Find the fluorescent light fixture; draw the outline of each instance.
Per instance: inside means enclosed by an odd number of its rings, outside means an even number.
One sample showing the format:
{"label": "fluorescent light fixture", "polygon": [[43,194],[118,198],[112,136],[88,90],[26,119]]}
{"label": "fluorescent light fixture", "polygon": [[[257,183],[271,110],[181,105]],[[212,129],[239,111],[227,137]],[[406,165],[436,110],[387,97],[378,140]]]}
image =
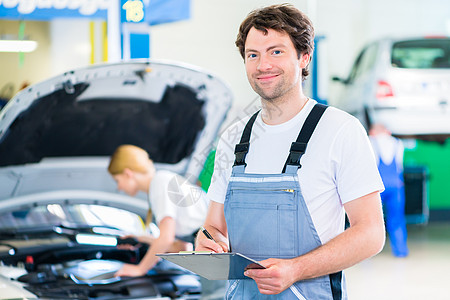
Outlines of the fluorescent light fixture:
{"label": "fluorescent light fixture", "polygon": [[28,40],[0,40],[0,52],[30,52],[34,51],[37,47],[37,43],[36,41]]}
{"label": "fluorescent light fixture", "polygon": [[76,235],[76,241],[80,244],[94,245],[109,246],[116,246],[117,244],[117,238],[115,237],[111,237],[92,234],[84,234],[80,233]]}

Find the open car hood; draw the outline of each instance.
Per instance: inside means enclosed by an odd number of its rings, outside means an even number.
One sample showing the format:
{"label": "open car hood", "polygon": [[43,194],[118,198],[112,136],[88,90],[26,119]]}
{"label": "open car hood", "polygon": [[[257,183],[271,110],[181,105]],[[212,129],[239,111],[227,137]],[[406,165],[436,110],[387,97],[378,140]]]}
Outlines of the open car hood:
{"label": "open car hood", "polygon": [[17,94],[0,113],[0,211],[39,204],[61,202],[65,201],[90,204],[104,203],[134,211],[147,207],[146,202],[134,202],[124,195],[117,194],[114,181],[106,170],[110,156],[118,145],[131,144],[144,148],[155,162],[157,168],[168,169],[195,181],[202,169],[232,102],[231,90],[217,77],[202,70],[182,64],[162,61],[140,61],[100,65],[71,71],[31,86]]}

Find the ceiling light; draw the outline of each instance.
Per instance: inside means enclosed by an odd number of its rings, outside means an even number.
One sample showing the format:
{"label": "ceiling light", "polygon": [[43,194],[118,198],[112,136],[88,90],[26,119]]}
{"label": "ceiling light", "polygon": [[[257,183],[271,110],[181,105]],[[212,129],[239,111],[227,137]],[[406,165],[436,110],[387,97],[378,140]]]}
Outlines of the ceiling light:
{"label": "ceiling light", "polygon": [[0,40],[0,52],[30,52],[34,51],[37,47],[37,43],[36,41],[28,40]]}

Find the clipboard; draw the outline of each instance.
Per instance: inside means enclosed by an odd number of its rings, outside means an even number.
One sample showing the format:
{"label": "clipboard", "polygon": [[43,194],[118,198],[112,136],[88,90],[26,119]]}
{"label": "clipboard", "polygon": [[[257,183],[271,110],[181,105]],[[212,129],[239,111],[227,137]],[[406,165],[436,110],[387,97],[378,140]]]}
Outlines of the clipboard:
{"label": "clipboard", "polygon": [[244,275],[245,269],[264,269],[265,267],[254,260],[245,256],[245,255],[238,253],[222,253],[198,252],[192,251],[194,252],[156,254],[157,256],[174,263],[203,277],[210,280],[246,279],[248,279],[248,277]]}

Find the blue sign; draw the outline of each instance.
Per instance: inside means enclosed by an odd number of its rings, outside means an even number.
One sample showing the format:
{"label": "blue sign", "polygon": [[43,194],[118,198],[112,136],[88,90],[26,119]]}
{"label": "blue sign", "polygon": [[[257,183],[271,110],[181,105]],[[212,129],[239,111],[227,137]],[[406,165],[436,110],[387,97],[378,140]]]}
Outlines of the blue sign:
{"label": "blue sign", "polygon": [[122,23],[126,22],[133,23],[139,23],[144,21],[144,3],[140,0],[121,0],[121,21]]}
{"label": "blue sign", "polygon": [[150,25],[155,25],[183,20],[190,18],[190,0],[121,0],[121,22],[134,23],[138,23],[145,22]]}
{"label": "blue sign", "polygon": [[[54,18],[59,18],[82,17],[107,19],[107,11],[111,0],[0,0],[0,19],[40,20],[50,20]],[[122,22],[145,22],[150,25],[154,25],[173,22],[190,18],[190,0],[121,0],[121,15]]]}
{"label": "blue sign", "polygon": [[146,8],[145,22],[146,22],[150,25],[155,25],[189,19],[190,17],[190,8],[191,0],[151,0]]}
{"label": "blue sign", "polygon": [[110,0],[0,0],[0,18],[9,19],[49,20],[58,17],[82,17],[107,19],[107,10],[110,4]]}
{"label": "blue sign", "polygon": [[150,56],[150,35],[148,34],[132,33],[130,35],[130,59],[143,58],[149,58]]}

